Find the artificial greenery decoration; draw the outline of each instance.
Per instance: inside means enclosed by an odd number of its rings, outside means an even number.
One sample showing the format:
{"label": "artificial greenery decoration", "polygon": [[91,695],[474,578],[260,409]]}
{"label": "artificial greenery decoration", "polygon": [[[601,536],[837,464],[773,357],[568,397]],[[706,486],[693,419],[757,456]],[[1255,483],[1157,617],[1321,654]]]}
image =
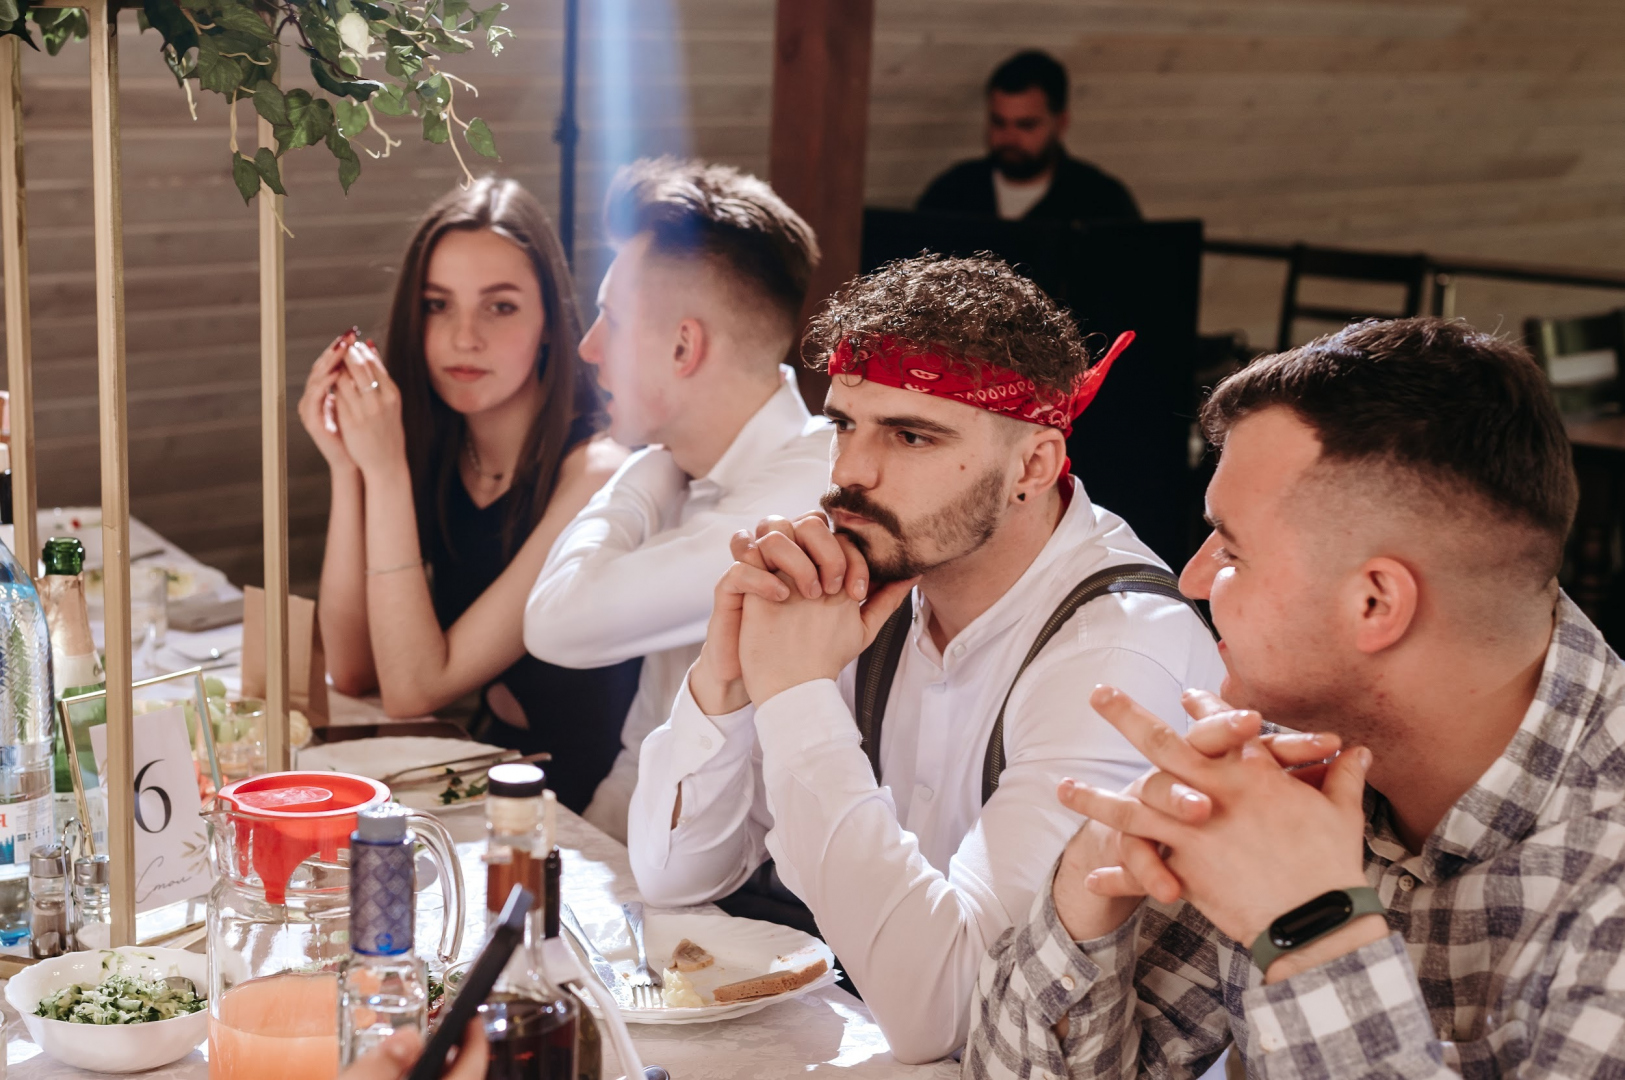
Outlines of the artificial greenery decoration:
{"label": "artificial greenery decoration", "polygon": [[[246,203],[263,187],[285,195],[278,160],[289,151],[322,143],[337,160],[340,181],[346,193],[362,169],[356,145],[376,160],[401,144],[377,123],[376,114],[420,116],[425,140],[449,145],[466,176],[473,179],[455,136],[480,156],[497,157],[493,134],[483,118],[460,118],[454,104],[458,86],[477,96],[475,87],[439,67],[444,56],[468,52],[482,42],[496,56],[513,32],[496,22],[508,5],[500,2],[478,9],[468,0],[138,0],[140,29],[161,34],[163,59],[191,100],[193,84],[226,97],[231,107],[231,148],[234,180]],[[37,28],[49,54],[56,55],[68,40],[89,35],[83,9],[34,7],[34,0],[0,0],[0,36],[16,35],[37,49],[29,22]],[[237,103],[245,98],[272,127],[277,145],[245,156],[237,146]],[[307,60],[319,92],[278,87],[279,53]],[[380,148],[375,150],[362,140],[370,130]]]}

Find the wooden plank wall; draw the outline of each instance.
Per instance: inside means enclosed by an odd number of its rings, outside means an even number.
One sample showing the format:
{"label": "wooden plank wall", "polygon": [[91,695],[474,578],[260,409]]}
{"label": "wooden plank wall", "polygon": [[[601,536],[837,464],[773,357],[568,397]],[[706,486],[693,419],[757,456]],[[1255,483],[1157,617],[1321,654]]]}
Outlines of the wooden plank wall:
{"label": "wooden plank wall", "polygon": [[[1614,0],[1339,0],[878,0],[866,192],[872,204],[906,206],[941,167],[980,151],[981,85],[991,67],[1015,49],[1038,44],[1061,55],[1075,75],[1073,149],[1127,180],[1150,215],[1205,217],[1211,234],[1618,268],[1625,224],[1625,9]],[[260,579],[255,222],[230,183],[225,108],[213,94],[200,96],[199,121],[128,15],[122,59],[134,513],[243,583]],[[578,287],[589,302],[606,260],[596,210],[611,163],[647,152],[697,153],[766,174],[772,54],[773,0],[588,0],[583,7]],[[42,506],[97,501],[86,49],[77,44],[55,59],[28,52],[24,63]],[[405,144],[387,161],[365,160],[362,179],[345,199],[324,149],[298,151],[288,166],[290,393],[301,387],[310,358],[343,327],[381,328],[394,265],[417,213],[460,175],[445,148],[422,146],[411,124],[394,123]],[[450,66],[484,91],[475,112],[491,120],[504,160],[493,168],[525,181],[550,208],[556,203],[556,150],[551,141],[559,94],[561,0],[518,0],[508,20],[521,34],[501,59],[465,55]],[[1203,327],[1246,330],[1256,343],[1271,340],[1281,271],[1265,263],[1208,259]],[[300,430],[290,433],[293,582],[309,594],[318,571],[327,500],[326,468]],[[1621,301],[1615,294],[1468,283],[1460,310],[1479,324],[1515,327],[1526,313],[1602,310]]]}
{"label": "wooden plank wall", "polygon": [[[1615,0],[1342,0],[880,0],[869,147],[869,195],[876,204],[905,206],[949,160],[978,154],[983,81],[999,60],[1025,46],[1050,49],[1073,74],[1071,149],[1125,180],[1152,217],[1203,217],[1211,235],[1622,269],[1625,214],[1625,8]],[[1209,258],[1204,272],[1203,330],[1244,329],[1257,344],[1272,344],[1283,272],[1275,263]],[[1457,311],[1482,326],[1519,330],[1524,315],[1604,311],[1625,299],[1623,294],[1473,282],[1462,284]]]}
{"label": "wooden plank wall", "polygon": [[[139,35],[128,12],[121,23],[132,512],[239,583],[261,579],[256,222],[231,183],[227,111],[218,95],[199,94],[197,122],[189,118],[185,96],[158,60],[156,34]],[[656,152],[699,153],[766,173],[772,22],[771,3],[697,0],[672,7],[661,0],[590,0],[582,5],[582,125],[578,262],[583,299],[590,301],[607,260],[597,217],[609,160]],[[87,55],[81,43],[53,58],[24,50],[25,130],[42,507],[98,502]],[[363,158],[363,175],[346,199],[325,148],[302,149],[286,159],[287,225],[290,413],[315,355],[346,326],[382,331],[396,262],[418,214],[462,175],[447,149],[424,145],[411,118],[385,122],[404,143],[385,162]],[[472,168],[520,178],[553,210],[557,199],[556,146],[551,142],[560,98],[561,0],[521,0],[505,19],[519,34],[499,59],[469,53],[446,64],[483,91],[477,104],[458,94],[459,114],[489,119],[503,156],[499,164],[470,157]],[[326,466],[290,415],[291,572],[295,590],[314,596],[329,498]],[[246,145],[253,146],[251,109],[240,105]]]}

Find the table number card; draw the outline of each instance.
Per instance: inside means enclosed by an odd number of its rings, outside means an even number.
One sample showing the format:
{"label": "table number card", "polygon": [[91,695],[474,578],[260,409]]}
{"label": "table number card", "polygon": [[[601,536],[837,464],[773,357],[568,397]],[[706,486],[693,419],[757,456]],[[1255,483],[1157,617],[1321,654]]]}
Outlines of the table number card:
{"label": "table number card", "polygon": [[[133,717],[136,881],[136,906],[139,913],[207,894],[213,882],[208,863],[206,830],[186,722],[181,707],[172,707]],[[105,723],[89,729],[98,775],[106,776],[107,736]]]}

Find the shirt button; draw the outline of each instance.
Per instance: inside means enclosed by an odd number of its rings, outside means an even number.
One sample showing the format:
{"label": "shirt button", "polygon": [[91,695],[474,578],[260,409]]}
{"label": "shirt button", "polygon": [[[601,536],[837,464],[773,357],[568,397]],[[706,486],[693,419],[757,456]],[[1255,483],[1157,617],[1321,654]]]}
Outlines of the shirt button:
{"label": "shirt button", "polygon": [[918,789],[918,794],[920,799],[925,802],[930,802],[934,796],[934,790],[927,786],[921,785]]}
{"label": "shirt button", "polygon": [[1279,1031],[1270,1029],[1260,1032],[1260,1046],[1267,1053],[1273,1053],[1285,1049],[1286,1044]]}
{"label": "shirt button", "polygon": [[1069,975],[1063,975],[1059,981],[1063,989],[1070,992],[1075,988],[1076,984],[1074,979]]}
{"label": "shirt button", "polygon": [[704,749],[708,750],[712,748],[713,743],[711,737],[701,737],[698,744]]}
{"label": "shirt button", "polygon": [[1409,892],[1413,890],[1416,884],[1415,879],[1408,874],[1400,875],[1398,883],[1400,890],[1404,892]]}

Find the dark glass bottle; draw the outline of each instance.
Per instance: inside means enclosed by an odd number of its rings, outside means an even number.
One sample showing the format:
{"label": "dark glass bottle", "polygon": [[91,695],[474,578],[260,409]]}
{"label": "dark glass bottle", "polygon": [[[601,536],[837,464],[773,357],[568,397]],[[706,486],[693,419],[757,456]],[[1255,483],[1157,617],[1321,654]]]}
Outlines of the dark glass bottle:
{"label": "dark glass bottle", "polygon": [[[579,1005],[549,979],[533,947],[540,920],[533,918],[526,946],[518,950],[479,1011],[491,1050],[487,1080],[576,1080]],[[545,777],[541,770],[525,763],[496,766],[488,772],[487,815],[487,911],[494,897],[505,897],[513,884],[521,884],[538,894],[542,893],[541,816]]]}
{"label": "dark glass bottle", "polygon": [[[577,1080],[602,1080],[602,1033],[588,1006],[589,996],[577,981],[567,980],[560,985],[573,998],[578,1018]],[[548,853],[543,863],[544,901],[542,935],[544,939],[557,939],[560,933],[561,887],[562,859],[559,849],[555,846]]]}

